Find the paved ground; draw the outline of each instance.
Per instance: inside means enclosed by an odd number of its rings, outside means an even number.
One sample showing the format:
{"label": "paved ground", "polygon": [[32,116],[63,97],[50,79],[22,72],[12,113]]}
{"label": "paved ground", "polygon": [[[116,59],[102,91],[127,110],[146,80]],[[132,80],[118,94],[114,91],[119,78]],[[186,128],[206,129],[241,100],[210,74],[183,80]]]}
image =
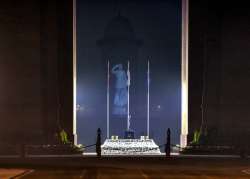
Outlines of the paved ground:
{"label": "paved ground", "polygon": [[178,178],[182,179],[189,178],[191,179],[196,178],[221,178],[230,179],[250,178],[250,174],[244,173],[241,168],[236,168],[232,170],[232,168],[207,169],[202,168],[196,169],[147,169],[139,168],[135,169],[113,168],[82,168],[84,169],[72,170],[37,170],[21,178],[26,179],[55,179],[81,178],[86,179],[157,179]]}
{"label": "paved ground", "polygon": [[17,168],[19,169],[7,168],[0,168],[0,179],[8,179],[22,175],[27,171],[30,171],[26,169]]}
{"label": "paved ground", "polygon": [[[27,179],[72,179],[76,178],[91,179],[155,179],[178,178],[182,179],[189,178],[207,178],[209,179],[214,178],[237,179],[246,178],[250,179],[250,159],[228,158],[197,158],[193,157],[185,158],[175,157],[168,159],[162,157],[160,158],[125,157],[105,158],[99,159],[95,158],[91,158],[43,158],[20,160],[9,159],[0,160],[0,166],[3,166],[4,162],[8,168],[9,166],[9,171],[20,170],[19,167],[26,167],[26,171],[23,176],[19,174],[18,178]],[[1,177],[1,171],[7,170],[0,170],[0,179]]]}

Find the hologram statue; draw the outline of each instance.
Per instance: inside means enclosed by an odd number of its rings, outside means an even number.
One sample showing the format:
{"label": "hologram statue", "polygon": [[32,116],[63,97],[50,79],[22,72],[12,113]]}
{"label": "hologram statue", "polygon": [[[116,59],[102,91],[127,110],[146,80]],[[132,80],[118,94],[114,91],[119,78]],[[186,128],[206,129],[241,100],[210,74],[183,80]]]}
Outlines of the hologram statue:
{"label": "hologram statue", "polygon": [[122,64],[118,64],[112,67],[112,74],[114,74],[116,78],[115,87],[114,103],[113,114],[118,115],[126,115],[127,113],[128,94],[127,88],[128,82],[127,76],[125,71],[123,68]]}

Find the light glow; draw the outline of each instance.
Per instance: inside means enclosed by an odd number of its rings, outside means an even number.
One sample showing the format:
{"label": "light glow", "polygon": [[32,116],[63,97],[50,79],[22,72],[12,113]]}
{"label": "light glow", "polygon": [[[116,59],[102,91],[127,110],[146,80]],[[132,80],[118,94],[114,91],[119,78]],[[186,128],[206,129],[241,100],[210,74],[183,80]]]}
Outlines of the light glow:
{"label": "light glow", "polygon": [[77,115],[76,117],[77,110],[76,97],[77,93],[76,86],[77,75],[76,68],[76,36],[76,0],[73,0],[73,134],[74,142],[73,140],[74,145],[77,145],[77,140],[76,121]]}
{"label": "light glow", "polygon": [[187,146],[188,125],[188,17],[188,0],[182,0],[182,55],[182,61],[181,65],[182,69],[181,82],[182,80],[181,97],[181,130],[180,143],[182,149]]}

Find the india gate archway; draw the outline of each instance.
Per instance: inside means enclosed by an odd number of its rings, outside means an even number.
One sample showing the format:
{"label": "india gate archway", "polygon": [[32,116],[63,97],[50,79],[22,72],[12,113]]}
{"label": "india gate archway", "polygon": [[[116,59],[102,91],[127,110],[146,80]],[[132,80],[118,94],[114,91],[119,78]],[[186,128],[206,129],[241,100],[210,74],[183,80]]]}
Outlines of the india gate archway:
{"label": "india gate archway", "polygon": [[188,123],[188,0],[170,1],[147,1],[143,3],[131,1],[121,3],[97,1],[92,2],[86,1],[74,0],[74,23],[73,44],[74,54],[73,58],[74,62],[74,81],[73,85],[74,89],[74,108],[73,125],[74,143],[86,145],[91,144],[95,141],[97,128],[102,128],[103,143],[106,139],[126,139],[131,137],[134,139],[141,139],[141,137],[152,139],[156,146],[165,142],[166,132],[167,128],[170,128],[172,132],[172,140],[174,144],[180,144],[182,148],[187,145]]}

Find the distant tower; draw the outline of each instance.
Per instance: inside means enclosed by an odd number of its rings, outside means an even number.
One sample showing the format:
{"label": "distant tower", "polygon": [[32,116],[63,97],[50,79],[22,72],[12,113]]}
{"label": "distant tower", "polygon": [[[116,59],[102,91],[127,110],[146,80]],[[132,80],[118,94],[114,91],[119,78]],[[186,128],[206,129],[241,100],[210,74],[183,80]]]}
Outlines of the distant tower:
{"label": "distant tower", "polygon": [[97,41],[97,45],[101,48],[102,54],[104,59],[107,60],[109,59],[112,64],[115,63],[115,64],[120,63],[124,64],[125,67],[127,62],[129,58],[133,64],[132,60],[136,58],[137,53],[138,49],[142,44],[141,40],[137,39],[132,26],[130,22],[127,18],[119,14],[115,17],[109,22],[108,23],[105,29],[103,38]]}

